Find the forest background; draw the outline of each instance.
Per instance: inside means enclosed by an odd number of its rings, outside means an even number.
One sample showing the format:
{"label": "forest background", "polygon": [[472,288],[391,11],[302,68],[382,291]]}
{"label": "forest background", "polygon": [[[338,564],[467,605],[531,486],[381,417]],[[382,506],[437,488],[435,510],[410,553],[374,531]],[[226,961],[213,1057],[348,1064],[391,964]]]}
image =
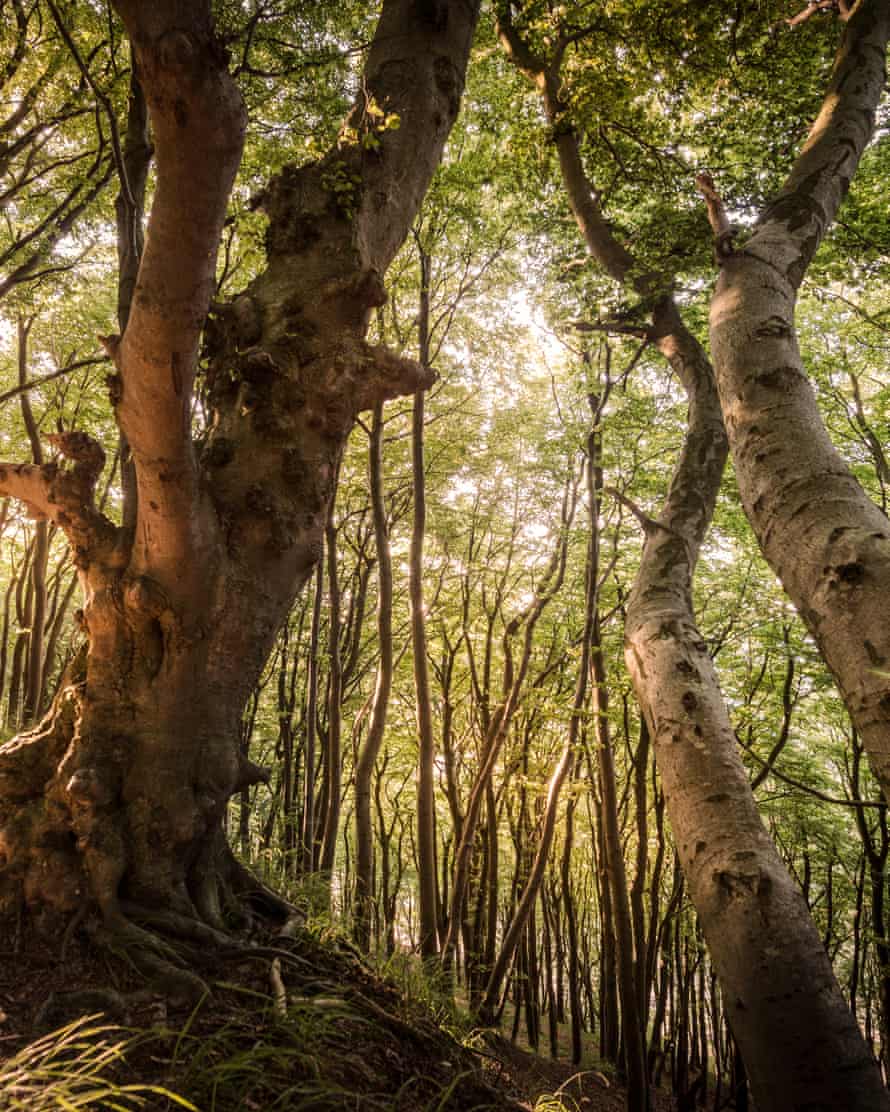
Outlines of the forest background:
{"label": "forest background", "polygon": [[[831,10],[788,29],[785,6],[743,0],[734,7],[629,1],[605,5],[534,3],[482,10],[460,113],[441,163],[371,319],[369,338],[436,371],[432,388],[361,414],[344,455],[318,566],[282,628],[242,720],[241,749],[270,779],[244,788],[228,808],[227,833],[244,861],[313,916],[328,915],[373,953],[455,951],[466,1000],[490,1021],[505,1007],[535,1047],[563,1021],[596,1035],[603,1059],[627,1063],[628,1003],[620,988],[622,958],[632,966],[650,1079],[668,1075],[678,1095],[738,1090],[744,1071],[672,836],[654,750],[624,663],[625,621],[646,538],[652,534],[686,433],[687,391],[653,337],[645,274],[668,283],[690,333],[706,345],[709,302],[720,263],[696,175],[711,174],[742,244],[757,214],[780,186],[820,107],[844,24]],[[0,458],[43,464],[53,456],[52,434],[76,427],[107,447],[96,499],[113,520],[121,516],[121,457],[109,396],[107,338],[127,304],[126,199],[118,176],[119,156],[136,154],[143,110],[120,27],[103,4],[3,3],[0,115]],[[890,925],[886,869],[890,840],[882,797],[821,655],[758,549],[728,467],[695,575],[695,613],[763,819],[813,918],[841,988],[885,1077],[890,1067]],[[262,269],[265,217],[257,201],[272,174],[340,147],[373,150],[401,125],[398,112],[365,93],[370,127],[352,131],[341,123],[363,88],[362,67],[378,14],[360,3],[282,3],[219,3],[214,14],[248,111],[247,141],[223,232],[214,302],[225,303]],[[804,279],[796,312],[797,337],[828,431],[868,495],[886,510],[889,328],[886,105],[843,206]],[[63,531],[7,498],[0,505],[0,706],[5,740],[39,721],[83,638],[74,555]],[[634,252],[623,283],[592,259],[568,200],[561,140],[575,138],[589,187],[616,240]],[[416,784],[425,729],[434,749],[434,869],[423,863]],[[192,433],[199,444],[210,435],[212,342],[206,340],[192,404]],[[557,85],[529,81],[530,60],[562,54]],[[334,172],[326,186],[347,219],[357,183]],[[433,890],[434,936],[421,923],[422,884]],[[504,949],[524,893],[530,894],[512,954]],[[154,172],[148,159],[140,216],[151,208]]]}

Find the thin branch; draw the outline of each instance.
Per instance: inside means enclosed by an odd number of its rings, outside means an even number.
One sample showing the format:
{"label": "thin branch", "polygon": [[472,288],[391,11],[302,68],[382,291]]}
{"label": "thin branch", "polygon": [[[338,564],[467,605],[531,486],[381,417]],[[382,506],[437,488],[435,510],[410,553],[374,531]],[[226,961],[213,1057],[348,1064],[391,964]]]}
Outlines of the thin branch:
{"label": "thin branch", "polygon": [[[814,797],[825,803],[859,809],[875,809],[885,811],[888,805],[885,801],[866,801],[835,797],[804,784],[772,768],[770,773],[777,779],[796,789]],[[766,762],[739,738],[739,743],[748,755],[763,766]]]}
{"label": "thin branch", "polygon": [[39,388],[46,384],[85,367],[103,364],[110,362],[108,356],[102,357],[90,357],[67,365],[47,375],[28,381],[0,394],[0,405],[26,391]]}

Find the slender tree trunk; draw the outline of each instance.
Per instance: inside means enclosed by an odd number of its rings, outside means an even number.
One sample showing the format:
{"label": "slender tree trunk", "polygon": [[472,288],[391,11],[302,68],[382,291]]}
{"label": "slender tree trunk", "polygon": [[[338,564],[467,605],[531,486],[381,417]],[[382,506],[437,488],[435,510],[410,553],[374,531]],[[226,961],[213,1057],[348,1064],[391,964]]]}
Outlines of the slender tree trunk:
{"label": "slender tree trunk", "polygon": [[646,923],[644,900],[646,885],[649,853],[648,837],[648,793],[647,788],[650,744],[647,724],[643,718],[635,757],[634,778],[634,804],[637,832],[637,847],[635,872],[630,894],[634,939],[635,973],[639,1013],[645,1026],[649,1008],[650,984],[648,978]]}
{"label": "slender tree trunk", "polygon": [[[574,844],[574,822],[576,799],[572,792],[567,802],[564,830],[564,841],[560,872],[562,889],[562,899],[565,908],[568,964],[568,986],[571,1032],[571,1061],[574,1066],[580,1065],[582,1054],[583,1019],[581,1002],[580,963],[577,914],[571,875],[571,861]],[[577,769],[578,758],[576,753],[574,765]],[[574,771],[569,782],[574,780]]]}
{"label": "slender tree trunk", "polygon": [[542,935],[547,1019],[550,1057],[555,1061],[559,1056],[557,1002],[554,982],[553,953],[552,909],[547,896],[546,887],[541,887]]}
{"label": "slender tree trunk", "polygon": [[383,405],[379,403],[374,407],[369,448],[369,476],[377,557],[378,592],[377,627],[379,658],[371,719],[367,735],[358,755],[355,770],[355,818],[356,840],[354,930],[356,941],[365,949],[369,948],[373,892],[373,872],[374,844],[371,811],[372,782],[376,761],[383,742],[393,674],[392,609],[393,591],[391,558],[384,500],[382,461]]}
{"label": "slender tree trunk", "polygon": [[341,786],[342,764],[341,742],[342,725],[343,674],[340,648],[341,630],[341,596],[337,560],[337,529],[334,521],[332,504],[326,526],[326,545],[329,607],[328,655],[329,665],[327,757],[328,777],[328,790],[320,868],[329,885],[334,868],[341,807],[342,790]]}
{"label": "slender tree trunk", "polygon": [[[412,413],[412,452],[413,520],[409,565],[413,658],[419,754],[417,786],[417,828],[418,890],[420,921],[420,952],[424,958],[434,958],[438,952],[436,913],[436,849],[434,829],[435,785],[435,756],[423,589],[423,553],[426,522],[426,503],[424,449],[424,391],[415,392]],[[421,278],[419,321],[419,361],[423,367],[429,368],[430,256],[420,248]]]}
{"label": "slender tree trunk", "polygon": [[599,1028],[600,1032],[600,1056],[609,1061],[616,1062],[621,1044],[618,995],[616,947],[611,887],[608,877],[604,839],[604,822],[602,816],[602,804],[599,800],[596,807],[597,819],[596,828],[600,931],[599,963],[600,968]]}
{"label": "slender tree trunk", "polygon": [[324,580],[323,573],[323,561],[321,558],[316,568],[308,663],[308,685],[305,720],[304,764],[304,771],[300,849],[300,872],[305,875],[312,872],[315,855],[316,822],[315,817],[316,745],[318,713],[318,696],[320,661],[320,630]]}
{"label": "slender tree trunk", "polygon": [[[23,671],[24,678],[21,725],[30,726],[39,715],[44,682],[44,641],[47,599],[47,584],[46,580],[49,549],[49,529],[47,521],[36,521],[34,528],[34,542],[30,565],[27,653]],[[40,466],[44,461],[41,441],[27,391],[23,391],[19,396],[22,415],[34,464]],[[18,377],[20,387],[27,383],[27,346],[33,319],[27,322],[20,317],[18,323]]]}
{"label": "slender tree trunk", "polygon": [[643,1025],[634,970],[634,936],[622,843],[618,819],[618,803],[613,752],[608,719],[608,683],[601,636],[599,605],[600,547],[599,520],[600,514],[599,493],[602,480],[602,449],[601,428],[607,396],[607,392],[602,396],[590,396],[593,424],[588,440],[588,504],[590,524],[590,548],[588,581],[590,625],[589,631],[590,643],[589,661],[591,677],[592,711],[600,789],[606,874],[611,896],[611,905],[617,949],[617,973],[626,1064],[629,1112],[642,1112],[649,1107],[649,1097]]}

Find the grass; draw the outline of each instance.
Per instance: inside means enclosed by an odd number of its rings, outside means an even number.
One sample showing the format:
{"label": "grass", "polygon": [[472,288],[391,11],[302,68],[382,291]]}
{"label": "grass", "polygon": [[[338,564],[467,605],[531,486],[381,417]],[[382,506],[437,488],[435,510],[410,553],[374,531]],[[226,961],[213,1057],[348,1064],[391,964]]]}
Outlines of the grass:
{"label": "grass", "polygon": [[125,1063],[126,1052],[134,1047],[141,1037],[114,1026],[97,1023],[98,1016],[87,1016],[40,1037],[0,1064],[0,1112],[42,1112],[46,1110],[111,1109],[126,1112],[145,1106],[150,1098],[162,1097],[171,1105],[195,1111],[194,1105],[162,1086],[139,1084],[121,1084],[114,1079]]}

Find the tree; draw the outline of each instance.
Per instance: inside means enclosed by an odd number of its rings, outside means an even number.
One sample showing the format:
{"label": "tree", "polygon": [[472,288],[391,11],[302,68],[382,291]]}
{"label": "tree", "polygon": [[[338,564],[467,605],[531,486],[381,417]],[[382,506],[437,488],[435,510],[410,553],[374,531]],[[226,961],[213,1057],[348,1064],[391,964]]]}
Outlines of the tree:
{"label": "tree", "polygon": [[[634,324],[671,364],[690,399],[689,427],[664,510],[656,520],[640,515],[647,539],[626,614],[627,665],[651,732],[682,866],[728,1000],[728,1018],[744,1056],[759,1104],[776,1109],[817,1101],[869,1108],[885,1106],[881,1085],[831,970],[805,904],[760,821],[708,649],[697,630],[691,595],[692,573],[720,486],[727,450],[710,361],[682,319],[670,287],[671,276],[641,266],[615,234],[586,175],[576,129],[569,113],[569,95],[560,73],[567,48],[589,32],[564,29],[553,38],[549,56],[536,55],[514,24],[509,2],[499,7],[499,32],[510,59],[540,90],[558,153],[561,174],[572,212],[591,254],[610,277],[631,287],[641,300]],[[812,1046],[832,1046],[813,1060]],[[795,1020],[802,1014],[811,1019],[812,1029]],[[763,975],[755,980],[749,973],[755,963]],[[805,1006],[796,997],[801,990],[809,995]]]}
{"label": "tree", "polygon": [[[711,341],[721,401],[743,505],[763,551],[814,638],[835,678],[886,797],[890,787],[890,696],[885,665],[890,658],[890,645],[881,615],[888,582],[888,528],[886,515],[870,500],[828,437],[797,343],[794,320],[797,292],[810,264],[843,199],[874,129],[877,105],[883,91],[890,13],[882,2],[862,2],[850,18],[821,110],[784,186],[760,214],[744,245],[726,250],[711,310]],[[721,220],[721,202],[709,197],[712,218]]]}
{"label": "tree", "polygon": [[[3,906],[12,907],[21,893],[34,911],[70,912],[86,897],[100,906],[107,928],[142,948],[145,936],[130,925],[140,908],[153,908],[155,921],[222,926],[222,908],[244,889],[281,914],[287,908],[245,874],[226,846],[220,822],[229,796],[267,774],[240,756],[240,715],[288,609],[318,561],[340,453],[357,413],[392,396],[412,393],[428,380],[420,366],[364,341],[370,310],[384,299],[383,275],[411,226],[457,112],[478,4],[386,0],[365,65],[361,88],[336,146],[314,164],[284,167],[260,198],[268,220],[265,266],[243,294],[209,314],[216,281],[216,255],[242,148],[246,113],[212,21],[209,0],[189,5],[115,3],[149,109],[157,180],[136,287],[124,333],[104,340],[115,367],[111,387],[116,419],[133,455],[137,501],[134,528],[117,526],[94,506],[93,493],[105,454],[93,438],[69,428],[50,441],[65,462],[0,466],[0,490],[61,527],[75,551],[84,597],[85,648],[52,713],[37,729],[6,746],[0,758]],[[206,325],[208,435],[196,445],[190,427],[199,343]]]}

